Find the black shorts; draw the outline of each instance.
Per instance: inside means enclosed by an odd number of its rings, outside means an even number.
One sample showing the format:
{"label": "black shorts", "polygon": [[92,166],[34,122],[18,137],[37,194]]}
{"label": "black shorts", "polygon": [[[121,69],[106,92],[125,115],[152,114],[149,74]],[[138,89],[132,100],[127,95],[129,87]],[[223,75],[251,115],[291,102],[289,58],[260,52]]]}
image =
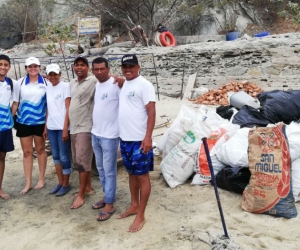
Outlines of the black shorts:
{"label": "black shorts", "polygon": [[17,131],[16,136],[18,137],[22,137],[33,136],[31,135],[42,137],[44,132],[45,124],[33,125],[26,125],[19,123],[17,125]]}
{"label": "black shorts", "polygon": [[7,129],[9,130],[1,131],[0,132],[0,152],[10,152],[14,150],[13,140],[12,129]]}

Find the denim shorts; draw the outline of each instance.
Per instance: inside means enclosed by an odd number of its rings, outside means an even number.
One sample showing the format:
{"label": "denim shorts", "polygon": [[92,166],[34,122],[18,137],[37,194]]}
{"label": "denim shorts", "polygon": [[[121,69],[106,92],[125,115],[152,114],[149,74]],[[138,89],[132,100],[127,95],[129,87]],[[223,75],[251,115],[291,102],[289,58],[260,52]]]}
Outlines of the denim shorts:
{"label": "denim shorts", "polygon": [[141,175],[149,173],[149,171],[153,171],[154,165],[154,157],[152,148],[148,153],[144,154],[140,148],[142,142],[140,141],[134,142],[136,141],[124,141],[120,140],[120,149],[123,160],[123,164],[125,167],[127,172],[133,175]]}
{"label": "denim shorts", "polygon": [[70,175],[72,172],[71,157],[70,152],[71,154],[70,140],[69,140],[65,142],[62,141],[62,130],[49,130],[48,128],[48,136],[52,153],[53,160],[54,164],[61,164],[62,166],[62,170],[64,175]]}

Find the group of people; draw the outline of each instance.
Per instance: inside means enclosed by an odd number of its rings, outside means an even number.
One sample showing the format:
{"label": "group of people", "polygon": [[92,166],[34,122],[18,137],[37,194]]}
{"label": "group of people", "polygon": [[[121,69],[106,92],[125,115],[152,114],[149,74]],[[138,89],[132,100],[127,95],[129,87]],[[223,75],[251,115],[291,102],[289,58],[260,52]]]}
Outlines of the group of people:
{"label": "group of people", "polygon": [[[104,197],[92,205],[92,209],[102,209],[97,218],[98,222],[109,219],[115,212],[114,204],[116,200],[117,180],[117,153],[120,146],[123,163],[129,176],[129,186],[131,197],[131,204],[129,208],[117,216],[118,220],[135,214],[135,219],[128,229],[129,233],[141,230],[145,222],[145,210],[151,190],[149,171],[153,170],[152,134],[155,123],[155,92],[152,84],[139,74],[140,66],[136,55],[129,54],[122,57],[121,62],[121,69],[126,81],[119,77],[115,78],[111,76],[108,61],[102,57],[95,58],[92,63],[92,70],[93,76],[89,74],[90,69],[88,60],[83,57],[77,57],[74,61],[73,69],[76,76],[69,84],[61,81],[61,70],[58,64],[51,64],[47,66],[45,79],[40,73],[40,61],[34,57],[27,58],[25,62],[26,76],[16,82],[6,77],[10,67],[10,58],[5,55],[0,55],[0,197],[7,200],[10,196],[2,190],[2,182],[4,173],[6,153],[14,150],[12,131],[13,126],[17,129],[16,136],[20,138],[23,155],[23,164],[26,182],[21,194],[27,194],[32,188],[33,143],[36,149],[39,168],[39,179],[34,189],[44,188],[47,157],[45,150],[45,139],[49,139],[54,163],[59,183],[49,193],[58,196],[63,196],[71,190],[69,179],[73,166],[79,173],[79,190],[71,207],[73,210],[84,205],[86,193],[92,192],[91,179],[92,158],[94,153]],[[10,95],[13,102],[10,109]]]}

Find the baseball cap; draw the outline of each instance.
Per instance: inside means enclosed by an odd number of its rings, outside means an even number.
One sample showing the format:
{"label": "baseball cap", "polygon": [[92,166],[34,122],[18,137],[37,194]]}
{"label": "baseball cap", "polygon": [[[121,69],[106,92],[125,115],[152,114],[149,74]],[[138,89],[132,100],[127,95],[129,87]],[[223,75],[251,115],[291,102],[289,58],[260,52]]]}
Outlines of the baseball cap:
{"label": "baseball cap", "polygon": [[124,55],[121,60],[121,65],[137,65],[139,64],[136,55],[130,54],[126,54],[128,55]]}
{"label": "baseball cap", "polygon": [[6,60],[10,65],[10,59],[7,55],[1,54],[0,56],[0,60]]}
{"label": "baseball cap", "polygon": [[54,63],[47,65],[46,70],[47,75],[49,75],[50,72],[55,72],[53,73],[59,74],[60,72],[60,68],[58,64]]}
{"label": "baseball cap", "polygon": [[25,62],[25,66],[29,66],[30,65],[35,64],[40,66],[40,62],[38,58],[34,57],[30,57],[26,59]]}
{"label": "baseball cap", "polygon": [[85,57],[80,56],[78,57],[74,60],[74,64],[81,60],[82,61],[88,66],[89,66],[89,62],[88,61]]}

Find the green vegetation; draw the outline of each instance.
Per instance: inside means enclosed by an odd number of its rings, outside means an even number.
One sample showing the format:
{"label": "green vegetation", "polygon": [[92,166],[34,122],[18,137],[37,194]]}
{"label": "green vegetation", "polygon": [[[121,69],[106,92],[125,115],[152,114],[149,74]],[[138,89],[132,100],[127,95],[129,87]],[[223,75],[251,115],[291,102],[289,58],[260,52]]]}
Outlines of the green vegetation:
{"label": "green vegetation", "polygon": [[[41,36],[40,34],[39,38],[44,38],[49,39],[52,43],[48,44],[45,49],[44,52],[50,56],[52,56],[55,54],[61,54],[64,60],[65,66],[67,68],[65,57],[65,43],[69,41],[74,39],[75,32],[74,25],[65,25],[61,23],[59,23],[55,25],[46,25],[41,29],[40,30]],[[71,54],[75,51],[70,48],[69,49]],[[69,75],[68,75],[68,79],[69,79]]]}

